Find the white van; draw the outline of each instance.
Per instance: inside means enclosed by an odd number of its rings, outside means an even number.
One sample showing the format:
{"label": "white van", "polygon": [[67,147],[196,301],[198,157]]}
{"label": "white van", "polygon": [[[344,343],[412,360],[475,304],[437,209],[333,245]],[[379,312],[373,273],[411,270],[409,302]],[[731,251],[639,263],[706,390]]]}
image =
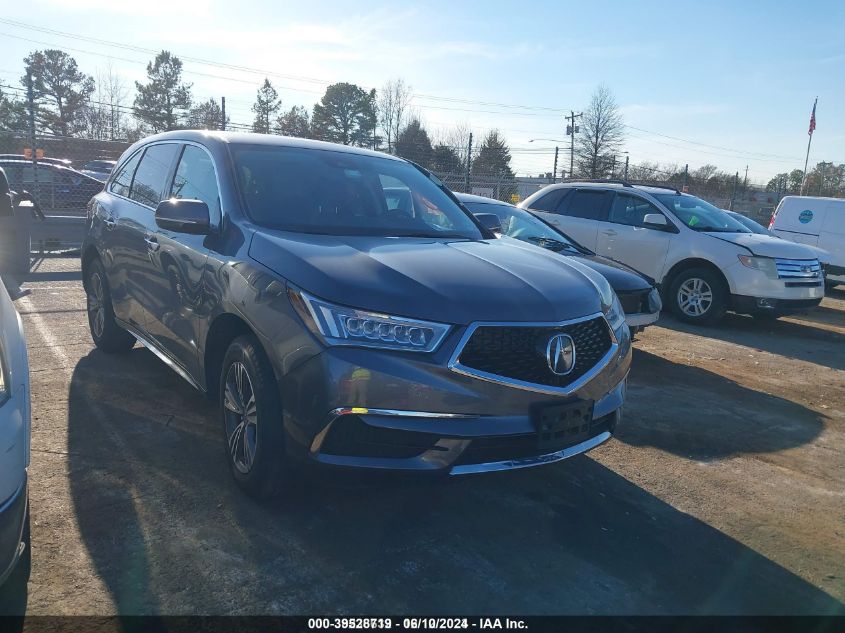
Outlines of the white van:
{"label": "white van", "polygon": [[845,283],[845,199],[802,196],[788,196],[783,198],[773,214],[769,227],[778,237],[795,242],[822,248],[831,254],[830,262],[826,268],[828,281],[835,283]]}
{"label": "white van", "polygon": [[806,246],[755,234],[723,211],[701,199],[668,187],[643,186],[618,181],[570,182],[547,186],[518,205],[539,215],[597,254],[617,260],[658,281],[664,302],[679,318],[688,322],[702,324],[716,321],[728,310],[755,315],[774,316],[817,306],[824,296],[824,279],[818,259]]}

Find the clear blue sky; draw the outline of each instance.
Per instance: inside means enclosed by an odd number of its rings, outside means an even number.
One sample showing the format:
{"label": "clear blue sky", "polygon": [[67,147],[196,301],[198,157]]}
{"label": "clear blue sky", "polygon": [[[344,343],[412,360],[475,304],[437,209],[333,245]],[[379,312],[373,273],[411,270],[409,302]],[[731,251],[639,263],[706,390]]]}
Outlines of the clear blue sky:
{"label": "clear blue sky", "polygon": [[[329,82],[348,81],[379,88],[389,78],[402,77],[415,89],[414,107],[431,130],[463,121],[479,134],[492,127],[500,128],[514,149],[514,167],[520,175],[550,171],[552,160],[554,142],[528,142],[532,138],[564,139],[561,110],[583,109],[596,85],[606,83],[613,91],[629,126],[626,145],[632,162],[689,163],[692,169],[708,162],[730,171],[749,169],[749,180],[764,181],[775,173],[803,167],[809,116],[814,97],[818,95],[817,127],[809,162],[845,160],[845,2],[830,0],[799,2],[553,2],[370,2],[366,3],[191,0],[35,0],[7,4],[1,17],[89,38],[94,38],[269,71],[286,107],[315,103]],[[143,78],[146,53],[0,23],[0,82],[16,84],[22,72],[22,59],[31,49],[60,47],[76,57],[83,71],[94,75],[110,62],[128,84]],[[251,123],[250,105],[264,75],[187,62],[185,79],[193,82],[196,99],[226,95],[232,121]]]}

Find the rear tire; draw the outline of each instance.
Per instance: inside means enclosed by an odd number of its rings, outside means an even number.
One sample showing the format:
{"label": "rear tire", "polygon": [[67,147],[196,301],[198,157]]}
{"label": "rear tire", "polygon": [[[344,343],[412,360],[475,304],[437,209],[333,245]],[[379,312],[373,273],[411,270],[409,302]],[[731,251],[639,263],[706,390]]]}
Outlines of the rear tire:
{"label": "rear tire", "polygon": [[668,299],[672,312],[681,320],[691,324],[703,325],[715,323],[723,317],[728,306],[729,292],[720,276],[707,268],[691,268],[680,272],[671,283]]}
{"label": "rear tire", "polygon": [[31,574],[32,558],[29,503],[27,502],[26,513],[21,542],[25,544],[25,548],[11,573],[0,588],[0,615],[25,615],[28,595],[28,584]]}
{"label": "rear tire", "polygon": [[88,319],[92,339],[97,348],[107,353],[124,353],[130,350],[135,344],[135,338],[116,323],[111,300],[110,290],[104,268],[100,260],[95,258],[89,265],[85,281]]}
{"label": "rear tire", "polygon": [[285,448],[281,401],[273,370],[257,339],[252,335],[245,335],[237,338],[231,343],[224,357],[220,374],[218,403],[222,424],[229,468],[236,482],[244,492],[257,499],[266,499],[280,492],[285,470]]}

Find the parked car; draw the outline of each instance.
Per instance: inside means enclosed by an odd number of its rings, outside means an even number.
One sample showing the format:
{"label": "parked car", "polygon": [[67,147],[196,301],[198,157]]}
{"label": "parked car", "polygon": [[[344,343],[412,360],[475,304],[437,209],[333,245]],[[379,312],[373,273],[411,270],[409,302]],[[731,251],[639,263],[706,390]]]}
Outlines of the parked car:
{"label": "parked car", "polygon": [[104,182],[108,177],[116,164],[114,160],[99,159],[86,162],[82,167],[81,172],[91,177]]}
{"label": "parked car", "polygon": [[718,321],[728,309],[757,316],[778,316],[792,311],[816,307],[824,296],[824,282],[819,262],[799,246],[756,235],[721,210],[701,199],[669,187],[643,186],[617,181],[602,182],[564,183],[549,186],[530,196],[518,205],[541,216],[596,253],[622,262],[658,281],[664,301],[681,320],[702,325]]}
{"label": "parked car", "polygon": [[[727,214],[741,223],[752,232],[758,235],[766,235],[774,239],[782,239],[775,233],[749,217],[737,212],[723,209]],[[807,244],[803,245],[808,253],[807,257],[810,258],[814,257],[819,260],[823,272],[826,276],[827,271],[831,264],[831,254],[826,250]],[[835,285],[835,282],[827,282],[828,285]]]}
{"label": "parked car", "polygon": [[481,220],[487,227],[503,236],[515,239],[541,247],[567,257],[572,257],[605,277],[619,298],[626,315],[626,320],[633,333],[657,321],[662,307],[661,299],[653,281],[628,266],[595,254],[552,225],[537,216],[510,204],[493,199],[465,193],[454,193],[458,200]]}
{"label": "parked car", "polygon": [[103,189],[103,182],[69,168],[53,164],[38,162],[37,173],[31,162],[22,160],[0,159],[0,166],[6,173],[12,189],[19,192],[25,190],[29,192],[37,203],[48,213],[54,209],[70,210],[75,208],[83,215],[89,200]]}
{"label": "parked car", "polygon": [[[104,191],[93,198],[81,261],[93,342],[105,352],[126,352],[138,339],[195,387],[216,399],[232,475],[245,492],[262,498],[289,484],[285,467],[306,462],[345,467],[460,474],[527,467],[559,460],[595,447],[610,438],[620,414],[631,355],[630,336],[619,301],[606,280],[593,271],[512,240],[500,240],[478,223],[434,176],[403,159],[352,147],[271,135],[181,131],[156,135],[133,145],[120,160]],[[412,204],[407,210],[388,206],[386,189],[405,188]]]}
{"label": "parked car", "polygon": [[[49,164],[72,168],[73,164],[70,159],[66,159],[51,157],[44,157],[36,159],[38,164]],[[0,154],[0,160],[20,160],[32,163],[32,158],[28,158],[23,154]]]}
{"label": "parked car", "polygon": [[829,252],[831,257],[827,267],[827,279],[830,284],[845,283],[845,200],[832,198],[801,196],[786,196],[780,202],[771,219],[769,227],[777,236],[789,241],[821,248]]}
{"label": "parked car", "polygon": [[1,603],[25,593],[31,566],[30,527],[29,516],[27,472],[30,460],[30,400],[27,352],[21,320],[4,285],[0,281],[0,598]]}

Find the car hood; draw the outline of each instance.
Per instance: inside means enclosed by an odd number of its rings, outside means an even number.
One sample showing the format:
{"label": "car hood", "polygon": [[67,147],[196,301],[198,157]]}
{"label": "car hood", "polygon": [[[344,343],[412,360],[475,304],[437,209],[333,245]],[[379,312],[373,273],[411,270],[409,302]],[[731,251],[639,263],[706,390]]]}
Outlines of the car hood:
{"label": "car hood", "polygon": [[555,322],[600,312],[600,298],[592,282],[563,258],[532,246],[495,239],[481,241],[360,236],[327,236],[263,230],[254,234],[248,251],[252,258],[313,295],[342,305],[400,316],[464,325],[476,321],[514,321]]}
{"label": "car hood", "polygon": [[589,267],[604,276],[616,293],[649,290],[653,287],[653,283],[642,274],[624,264],[599,255],[571,254],[563,252],[558,254],[565,257],[571,257]]}
{"label": "car hood", "polygon": [[791,259],[815,259],[817,254],[803,245],[778,238],[759,234],[727,233],[707,233],[715,238],[745,247],[755,255]]}

